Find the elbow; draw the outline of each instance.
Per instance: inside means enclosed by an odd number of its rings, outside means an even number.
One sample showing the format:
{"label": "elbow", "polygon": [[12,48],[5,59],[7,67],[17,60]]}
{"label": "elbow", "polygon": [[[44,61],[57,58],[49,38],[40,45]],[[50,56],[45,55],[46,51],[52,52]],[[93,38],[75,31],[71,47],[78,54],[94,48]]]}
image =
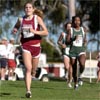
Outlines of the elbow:
{"label": "elbow", "polygon": [[62,42],[58,40],[57,43],[59,46],[62,46]]}
{"label": "elbow", "polygon": [[58,46],[59,45],[59,41],[57,41]]}
{"label": "elbow", "polygon": [[60,41],[57,41],[57,44],[60,45]]}
{"label": "elbow", "polygon": [[46,30],[45,33],[46,36],[50,33]]}

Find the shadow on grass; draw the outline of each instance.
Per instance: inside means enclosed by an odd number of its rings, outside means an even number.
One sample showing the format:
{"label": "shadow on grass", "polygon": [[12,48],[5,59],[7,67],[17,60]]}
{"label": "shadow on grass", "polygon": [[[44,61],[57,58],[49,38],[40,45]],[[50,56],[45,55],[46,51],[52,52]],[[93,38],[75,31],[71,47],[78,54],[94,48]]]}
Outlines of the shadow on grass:
{"label": "shadow on grass", "polygon": [[10,83],[7,85],[14,87],[20,87],[18,88],[26,87],[22,84],[18,84],[14,83]]}
{"label": "shadow on grass", "polygon": [[0,93],[0,97],[4,96],[8,96],[12,94],[10,93]]}

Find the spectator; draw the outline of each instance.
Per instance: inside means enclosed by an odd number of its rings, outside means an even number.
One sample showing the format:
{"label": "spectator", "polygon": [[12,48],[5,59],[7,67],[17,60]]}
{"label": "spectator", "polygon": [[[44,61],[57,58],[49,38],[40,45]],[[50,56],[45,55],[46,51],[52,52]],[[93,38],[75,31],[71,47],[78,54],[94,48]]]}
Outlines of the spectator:
{"label": "spectator", "polygon": [[14,38],[11,38],[7,47],[8,51],[8,80],[14,80],[12,81],[16,80],[14,78],[14,71],[16,67],[15,56],[15,51],[14,42]]}
{"label": "spectator", "polygon": [[8,54],[7,49],[8,41],[7,43],[7,38],[5,37],[3,37],[1,42],[2,42],[0,46],[0,68],[1,72],[0,70],[1,74],[1,80],[5,80],[5,75],[7,64],[7,56]]}

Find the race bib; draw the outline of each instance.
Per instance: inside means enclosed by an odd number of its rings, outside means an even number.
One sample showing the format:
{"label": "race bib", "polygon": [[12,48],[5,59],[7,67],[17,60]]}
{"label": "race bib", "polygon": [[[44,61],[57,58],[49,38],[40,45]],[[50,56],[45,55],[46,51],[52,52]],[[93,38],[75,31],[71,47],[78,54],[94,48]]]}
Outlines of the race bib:
{"label": "race bib", "polygon": [[76,39],[73,43],[73,45],[78,47],[82,47],[83,41],[83,39],[82,35],[78,35]]}
{"label": "race bib", "polygon": [[30,28],[32,28],[32,25],[23,25],[22,30],[24,38],[34,37],[34,33],[30,32],[29,31]]}
{"label": "race bib", "polygon": [[65,48],[65,54],[69,55],[69,52],[70,48]]}

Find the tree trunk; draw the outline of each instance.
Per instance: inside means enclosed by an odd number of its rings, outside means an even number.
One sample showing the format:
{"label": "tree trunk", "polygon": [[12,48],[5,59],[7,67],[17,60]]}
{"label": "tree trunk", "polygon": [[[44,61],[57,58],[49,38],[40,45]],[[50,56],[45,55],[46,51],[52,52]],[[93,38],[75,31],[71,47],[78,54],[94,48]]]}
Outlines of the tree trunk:
{"label": "tree trunk", "polygon": [[69,20],[72,20],[72,17],[75,16],[75,0],[69,0]]}

